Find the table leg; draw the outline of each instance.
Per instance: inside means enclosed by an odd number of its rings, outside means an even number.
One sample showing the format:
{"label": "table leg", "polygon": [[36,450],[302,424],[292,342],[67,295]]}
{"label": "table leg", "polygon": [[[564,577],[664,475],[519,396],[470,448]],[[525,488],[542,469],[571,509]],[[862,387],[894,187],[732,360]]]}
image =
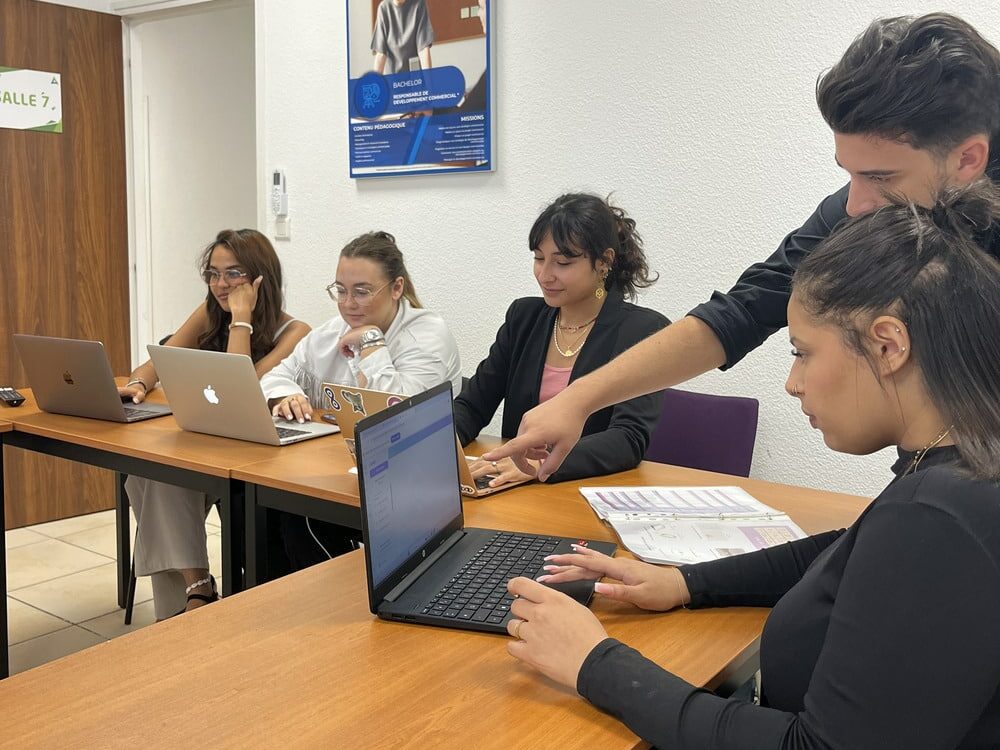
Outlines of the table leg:
{"label": "table leg", "polygon": [[3,463],[3,435],[0,433],[0,585],[0,626],[0,680],[9,676],[9,646],[7,600],[6,550],[5,539],[5,495]]}
{"label": "table leg", "polygon": [[243,482],[230,480],[225,486],[220,499],[220,518],[222,527],[223,596],[228,596],[244,590],[244,575],[243,571],[244,551],[245,486]]}
{"label": "table leg", "polygon": [[116,500],[117,572],[117,581],[118,603],[119,608],[125,608],[127,603],[127,594],[130,578],[131,560],[130,505],[124,486],[126,475],[120,472],[115,472],[116,487],[115,492]]}
{"label": "table leg", "polygon": [[257,585],[267,579],[269,571],[268,548],[268,509],[257,503],[257,486],[253,484],[247,484],[245,489],[246,529],[246,567],[245,584],[248,589]]}

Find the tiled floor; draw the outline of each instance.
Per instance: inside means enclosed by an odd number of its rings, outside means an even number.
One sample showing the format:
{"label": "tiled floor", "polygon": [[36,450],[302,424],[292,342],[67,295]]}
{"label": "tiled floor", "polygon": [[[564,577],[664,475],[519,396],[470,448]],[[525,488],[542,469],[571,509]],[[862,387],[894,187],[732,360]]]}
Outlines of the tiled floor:
{"label": "tiled floor", "polygon": [[[148,578],[138,579],[132,626],[123,625],[124,612],[117,605],[115,516],[114,510],[6,531],[10,669],[14,674],[154,623],[151,587]],[[210,566],[217,579],[221,570],[221,544],[218,515],[214,507],[207,521]]]}

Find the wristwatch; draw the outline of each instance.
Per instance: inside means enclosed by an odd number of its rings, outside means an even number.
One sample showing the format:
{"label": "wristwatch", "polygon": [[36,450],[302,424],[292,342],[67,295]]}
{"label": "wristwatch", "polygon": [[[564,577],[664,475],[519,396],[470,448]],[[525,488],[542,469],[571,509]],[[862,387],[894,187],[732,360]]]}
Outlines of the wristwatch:
{"label": "wristwatch", "polygon": [[377,328],[369,328],[362,333],[359,340],[359,350],[363,351],[369,348],[377,346],[385,345],[385,338],[383,332]]}

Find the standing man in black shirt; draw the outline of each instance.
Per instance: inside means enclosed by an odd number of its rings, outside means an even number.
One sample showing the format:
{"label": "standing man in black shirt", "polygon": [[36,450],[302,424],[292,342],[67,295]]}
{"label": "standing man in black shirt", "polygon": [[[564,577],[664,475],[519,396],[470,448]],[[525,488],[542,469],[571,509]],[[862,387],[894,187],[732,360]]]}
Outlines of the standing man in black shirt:
{"label": "standing man in black shirt", "polygon": [[[575,554],[550,556],[541,582],[516,577],[507,586],[518,597],[511,607],[509,653],[569,687],[661,750],[945,750],[1000,748],[1000,535],[1000,315],[1000,262],[981,251],[972,234],[1000,217],[1000,197],[991,182],[981,179],[969,187],[947,189],[932,208],[898,204],[842,224],[795,272],[787,319],[794,358],[785,387],[834,451],[861,455],[894,445],[899,451],[891,482],[847,531],[830,531],[748,554],[673,568],[602,555],[580,546]],[[621,583],[595,583],[596,593],[650,610],[740,606],[772,606],[760,640],[761,705],[722,699],[666,671],[607,634],[592,612],[565,594],[542,584],[606,576]]]}
{"label": "standing man in black shirt", "polygon": [[[816,86],[820,111],[834,132],[836,162],[851,176],[848,185],[824,199],[804,225],[788,234],[770,258],[747,269],[727,294],[717,292],[679,321],[643,341],[592,374],[578,380],[555,397],[525,414],[517,437],[483,458],[493,461],[511,455],[523,471],[536,471],[525,458],[544,459],[537,473],[541,481],[552,475],[579,439],[587,416],[604,407],[681,383],[714,368],[729,369],[776,331],[786,326],[791,277],[804,258],[844,219],[872,212],[895,195],[926,206],[942,186],[967,184],[985,175],[1000,182],[1000,52],[964,20],[940,12],[916,18],[902,17],[874,21]],[[1000,231],[995,224],[979,233],[977,240],[986,253],[1000,257]]]}

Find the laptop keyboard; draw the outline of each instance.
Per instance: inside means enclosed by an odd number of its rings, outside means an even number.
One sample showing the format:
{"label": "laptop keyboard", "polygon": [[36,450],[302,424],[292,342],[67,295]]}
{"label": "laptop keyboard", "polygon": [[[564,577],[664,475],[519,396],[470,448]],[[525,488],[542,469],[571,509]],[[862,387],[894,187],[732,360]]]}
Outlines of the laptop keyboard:
{"label": "laptop keyboard", "polygon": [[511,578],[522,576],[533,578],[541,571],[545,559],[560,544],[561,538],[508,533],[498,533],[485,544],[469,561],[429,602],[421,613],[452,619],[501,624],[508,618],[513,598],[506,589],[507,583]]}
{"label": "laptop keyboard", "polygon": [[290,438],[310,434],[308,431],[299,430],[282,427],[276,427],[279,439]]}
{"label": "laptop keyboard", "polygon": [[134,419],[149,415],[151,412],[145,409],[138,409],[125,406],[124,409],[126,419]]}

